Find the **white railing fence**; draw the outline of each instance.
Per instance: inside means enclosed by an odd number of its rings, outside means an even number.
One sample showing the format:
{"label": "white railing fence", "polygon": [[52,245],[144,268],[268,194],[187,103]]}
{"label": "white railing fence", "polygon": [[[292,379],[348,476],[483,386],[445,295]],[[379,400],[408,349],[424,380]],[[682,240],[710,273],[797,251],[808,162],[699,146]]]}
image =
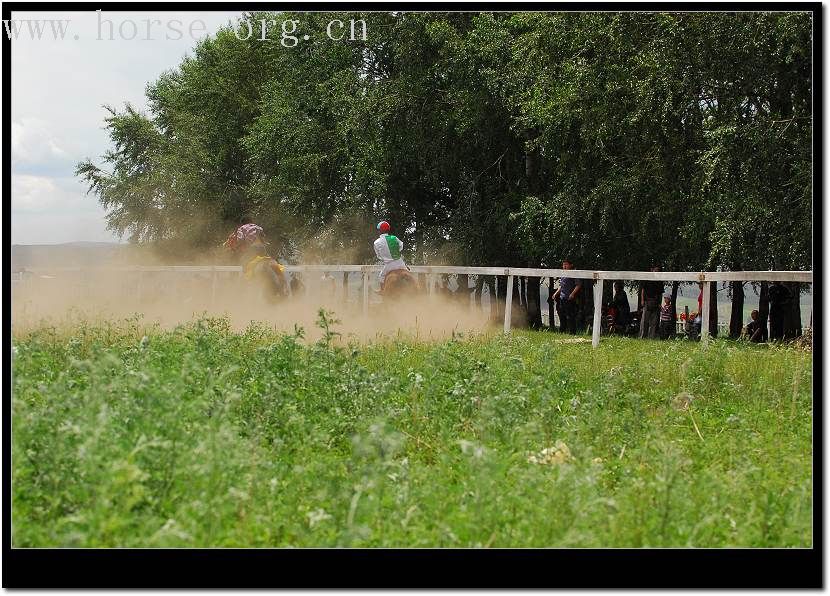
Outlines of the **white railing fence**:
{"label": "white railing fence", "polygon": [[[706,283],[702,302],[701,343],[705,346],[709,340],[709,318],[712,284],[707,282],[743,281],[768,282],[781,281],[805,283],[813,283],[813,271],[763,271],[665,272],[545,269],[541,268],[437,266],[409,266],[412,273],[426,274],[428,292],[433,295],[435,286],[435,276],[452,274],[496,276],[507,277],[504,314],[504,332],[509,334],[511,327],[513,287],[515,277],[561,278],[568,277],[594,281],[594,304],[592,334],[592,346],[597,347],[600,338],[603,285],[606,280],[636,281],[693,282]],[[212,274],[211,291],[211,301],[215,300],[218,273],[222,272],[242,274],[242,267],[213,265],[204,266],[188,265],[184,266],[138,266],[82,268],[33,268],[15,272],[16,282],[24,282],[27,274],[58,273],[111,272],[138,273],[138,298],[141,298],[141,280],[144,273],[160,272],[207,273]],[[369,315],[369,289],[372,274],[380,271],[381,265],[349,265],[315,264],[311,265],[286,265],[285,270],[290,273],[361,273],[363,280],[362,305],[363,315]],[[307,293],[311,291],[310,284],[305,284]]]}

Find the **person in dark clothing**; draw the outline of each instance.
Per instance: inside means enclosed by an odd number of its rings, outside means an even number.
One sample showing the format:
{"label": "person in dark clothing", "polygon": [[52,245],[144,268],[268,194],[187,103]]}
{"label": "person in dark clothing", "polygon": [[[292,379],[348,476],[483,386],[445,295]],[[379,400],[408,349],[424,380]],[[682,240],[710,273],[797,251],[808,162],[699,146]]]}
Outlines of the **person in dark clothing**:
{"label": "person in dark clothing", "polygon": [[769,336],[770,340],[780,340],[784,339],[784,325],[786,309],[790,307],[790,302],[793,296],[791,291],[779,281],[775,281],[770,286],[768,291],[769,299]]}
{"label": "person in dark clothing", "polygon": [[[571,334],[576,334],[577,330],[579,310],[579,296],[582,290],[582,280],[569,277],[562,277],[558,288],[553,297],[554,301],[559,300],[561,305],[561,316],[562,330]],[[568,259],[564,259],[562,265],[562,269],[569,270],[573,268],[573,263]]]}
{"label": "person in dark clothing", "polygon": [[763,342],[763,329],[759,320],[759,311],[754,309],[751,313],[751,320],[747,325],[746,330],[747,338],[754,343],[759,343]]}
{"label": "person in dark clothing", "polygon": [[[657,280],[651,280],[643,283],[641,287],[641,300],[643,304],[643,312],[641,317],[640,334],[640,338],[647,337],[653,339],[657,337],[657,333],[660,313],[660,305],[664,287],[664,282]],[[651,272],[656,272],[660,270],[659,265],[655,265],[651,267]]]}
{"label": "person in dark clothing", "polygon": [[620,333],[624,334],[630,321],[631,315],[630,307],[627,295],[625,291],[623,282],[619,281],[615,281],[613,298],[610,306],[614,311],[614,317],[612,333]]}

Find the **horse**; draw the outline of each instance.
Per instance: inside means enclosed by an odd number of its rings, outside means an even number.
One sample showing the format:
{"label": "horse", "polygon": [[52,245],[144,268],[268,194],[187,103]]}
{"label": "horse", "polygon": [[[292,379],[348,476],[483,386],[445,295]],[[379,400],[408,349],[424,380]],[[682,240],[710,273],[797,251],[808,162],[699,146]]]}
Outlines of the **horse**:
{"label": "horse", "polygon": [[380,295],[386,297],[394,299],[402,297],[413,296],[421,292],[421,288],[417,279],[412,273],[405,269],[396,269],[387,273],[384,282]]}
{"label": "horse", "polygon": [[244,274],[247,279],[259,285],[261,291],[261,295],[269,302],[274,303],[288,296],[288,284],[284,272],[284,267],[274,259],[266,255],[256,255],[244,265]]}

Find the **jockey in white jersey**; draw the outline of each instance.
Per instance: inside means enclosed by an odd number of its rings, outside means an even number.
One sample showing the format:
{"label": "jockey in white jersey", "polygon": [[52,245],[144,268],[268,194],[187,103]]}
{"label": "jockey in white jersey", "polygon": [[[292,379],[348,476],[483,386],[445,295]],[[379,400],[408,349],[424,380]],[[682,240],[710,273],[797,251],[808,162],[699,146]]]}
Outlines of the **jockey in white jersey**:
{"label": "jockey in white jersey", "polygon": [[374,241],[374,248],[377,258],[383,261],[384,265],[379,275],[379,280],[382,289],[387,274],[391,271],[399,269],[408,270],[401,255],[401,251],[403,247],[402,241],[395,236],[388,233],[390,229],[390,224],[384,220],[377,224],[377,228],[381,233],[380,237]]}

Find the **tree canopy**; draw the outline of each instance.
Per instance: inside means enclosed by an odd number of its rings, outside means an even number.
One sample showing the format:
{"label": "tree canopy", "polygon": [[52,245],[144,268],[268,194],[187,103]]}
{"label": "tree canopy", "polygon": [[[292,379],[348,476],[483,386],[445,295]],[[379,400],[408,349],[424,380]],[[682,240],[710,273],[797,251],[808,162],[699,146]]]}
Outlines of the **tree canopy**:
{"label": "tree canopy", "polygon": [[[147,86],[149,113],[110,108],[106,123],[113,144],[99,165],[87,159],[76,170],[107,210],[109,228],[137,242],[175,242],[198,248],[217,245],[245,213],[259,222],[282,245],[285,256],[301,254],[304,260],[368,262],[377,219],[389,218],[413,262],[479,265],[556,265],[567,255],[579,268],[642,269],[659,260],[665,269],[806,269],[812,262],[812,14],[803,12],[364,13],[244,13],[243,19],[299,20],[297,30],[310,36],[293,47],[281,45],[279,27],[263,42],[257,34],[244,41],[229,27],[200,42],[188,58]],[[366,40],[329,40],[325,26],[333,19],[366,21]]]}

